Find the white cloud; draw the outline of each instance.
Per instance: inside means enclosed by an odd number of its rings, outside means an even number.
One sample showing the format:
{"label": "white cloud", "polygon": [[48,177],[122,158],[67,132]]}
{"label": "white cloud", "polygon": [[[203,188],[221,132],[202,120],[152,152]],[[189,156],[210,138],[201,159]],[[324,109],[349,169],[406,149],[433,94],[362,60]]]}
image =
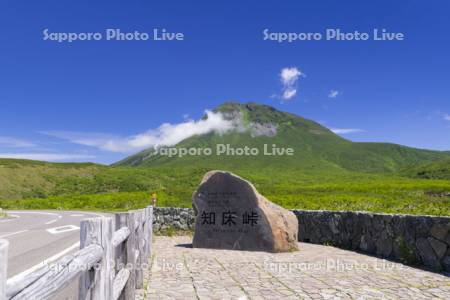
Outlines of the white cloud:
{"label": "white cloud", "polygon": [[339,91],[335,90],[330,90],[329,94],[328,95],[329,98],[335,98],[339,95]]}
{"label": "white cloud", "polygon": [[0,146],[6,147],[17,148],[26,148],[35,147],[36,145],[28,141],[11,137],[4,136],[0,136]]}
{"label": "white cloud", "polygon": [[359,133],[364,132],[366,131],[362,129],[346,128],[330,128],[331,131],[337,134],[344,134]]}
{"label": "white cloud", "polygon": [[0,158],[24,159],[54,162],[69,161],[86,161],[96,157],[91,155],[73,154],[50,153],[0,153]]}
{"label": "white cloud", "polygon": [[299,77],[304,76],[305,76],[298,68],[294,67],[286,67],[288,68],[283,68],[280,73],[280,78],[282,85],[282,93],[281,98],[284,100],[289,100],[297,94],[297,84]]}
{"label": "white cloud", "polygon": [[107,145],[113,141],[120,140],[120,137],[114,135],[99,133],[78,132],[72,131],[60,131],[57,130],[53,131],[45,131],[40,133],[50,136],[65,140],[75,144],[100,148]]}
{"label": "white cloud", "polygon": [[63,139],[76,144],[95,147],[105,151],[125,153],[134,152],[148,148],[163,146],[172,146],[192,136],[205,134],[213,132],[222,134],[232,130],[238,129],[240,125],[239,120],[231,120],[225,119],[222,113],[217,113],[210,111],[206,111],[206,118],[197,121],[191,120],[186,120],[182,123],[176,124],[165,123],[155,129],[139,134],[127,137],[123,137],[98,133],[89,133],[65,131],[53,131],[41,132],[47,135]]}
{"label": "white cloud", "polygon": [[297,92],[297,90],[295,89],[291,89],[290,88],[286,89],[283,93],[282,98],[286,100],[288,100],[295,96]]}
{"label": "white cloud", "polygon": [[294,85],[298,79],[300,75],[302,75],[301,71],[297,68],[296,67],[292,67],[290,68],[283,68],[281,71],[280,76],[283,84],[288,85]]}

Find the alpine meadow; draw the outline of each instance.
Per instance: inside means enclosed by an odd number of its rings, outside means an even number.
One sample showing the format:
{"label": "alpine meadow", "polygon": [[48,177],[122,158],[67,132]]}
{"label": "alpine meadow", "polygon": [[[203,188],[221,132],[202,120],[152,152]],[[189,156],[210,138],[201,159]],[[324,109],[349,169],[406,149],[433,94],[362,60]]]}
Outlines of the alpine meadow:
{"label": "alpine meadow", "polygon": [[156,154],[155,149],[148,149],[124,159],[110,166],[88,163],[51,163],[35,161],[7,159],[0,159],[0,207],[7,209],[37,209],[102,210],[113,211],[139,208],[148,205],[151,193],[158,193],[158,206],[191,207],[191,196],[205,172],[217,169],[231,171],[253,182],[259,191],[273,201],[287,208],[319,210],[345,210],[411,214],[450,215],[450,152],[444,152],[416,149],[394,144],[350,142],[317,123],[286,112],[279,111],[269,106],[252,103],[227,102],[215,109],[229,119],[239,118],[245,129],[220,134],[214,133],[192,136],[177,144],[174,148],[214,148],[219,144],[229,145],[235,148],[244,147],[263,149],[265,144],[294,149],[294,155],[266,156],[261,152],[255,156],[219,155],[170,157]]}

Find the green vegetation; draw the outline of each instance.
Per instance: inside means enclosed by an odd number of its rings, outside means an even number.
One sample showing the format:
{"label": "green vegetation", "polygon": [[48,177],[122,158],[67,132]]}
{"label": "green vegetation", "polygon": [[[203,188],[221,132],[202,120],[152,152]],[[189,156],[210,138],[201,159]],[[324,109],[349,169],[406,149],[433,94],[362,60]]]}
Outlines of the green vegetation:
{"label": "green vegetation", "polygon": [[193,230],[183,230],[172,227],[168,227],[160,230],[155,233],[156,235],[161,236],[170,236],[168,237],[177,236],[192,236],[193,234]]}
{"label": "green vegetation", "polygon": [[403,175],[414,178],[431,179],[439,179],[450,180],[450,159],[445,159],[447,160],[442,160],[429,163],[421,164],[417,166],[407,168],[402,171]]}
{"label": "green vegetation", "polygon": [[115,168],[93,164],[65,164],[45,163],[28,161],[23,164],[19,161],[3,159],[0,159],[0,199],[44,198],[53,196],[64,195],[93,194],[119,192],[142,191],[154,190],[166,179],[164,175],[160,176],[155,172],[149,169]]}
{"label": "green vegetation", "polygon": [[[171,157],[159,155],[151,155],[153,151],[149,149],[118,162],[117,166],[137,166],[156,167],[161,166],[178,168],[183,167],[202,167],[213,169],[245,168],[251,170],[262,169],[260,168],[280,170],[287,167],[302,170],[316,170],[321,172],[350,171],[369,173],[392,173],[408,166],[450,158],[450,153],[417,149],[393,144],[381,143],[357,143],[346,140],[317,123],[288,113],[278,111],[271,107],[255,104],[226,103],[216,110],[234,116],[239,113],[243,118],[243,123],[252,124],[263,124],[276,127],[277,132],[275,136],[260,135],[256,137],[249,132],[236,132],[222,135],[213,133],[188,138],[175,146],[179,148],[207,148],[216,149],[217,144],[228,144],[236,148],[246,146],[259,149],[259,155],[253,156],[238,156],[224,155]],[[275,143],[278,147],[293,148],[295,152],[295,156],[263,156],[263,149],[265,144],[271,145]]]}
{"label": "green vegetation", "polygon": [[[235,173],[253,182],[258,190],[269,199],[287,208],[311,209],[350,210],[397,213],[443,215],[450,215],[450,197],[440,195],[450,190],[450,181],[440,180],[408,179],[394,175],[345,172],[310,172],[288,169],[268,174],[262,170],[258,172],[234,169]],[[172,168],[116,168],[106,168],[97,174],[90,176],[80,187],[78,176],[67,177],[61,182],[52,183],[56,189],[47,191],[48,196],[17,199],[0,200],[0,207],[8,209],[76,209],[117,211],[143,207],[149,204],[151,191],[158,193],[158,206],[191,207],[191,196],[207,169],[177,169],[175,174]],[[97,193],[84,193],[92,189],[97,188]],[[75,192],[78,186],[81,191]],[[66,186],[60,190],[58,186]]]}
{"label": "green vegetation", "polygon": [[235,147],[255,147],[261,150],[264,144],[295,148],[295,156],[187,156],[182,158],[153,155],[149,157],[150,149],[125,159],[112,167],[94,164],[60,164],[18,160],[0,160],[0,207],[8,209],[75,209],[115,211],[144,207],[150,203],[150,193],[157,192],[159,206],[191,207],[191,195],[206,172],[213,169],[221,169],[231,171],[251,181],[261,193],[271,200],[287,208],[370,211],[377,212],[440,215],[450,215],[450,153],[415,149],[397,145],[377,143],[356,143],[343,139],[317,123],[290,114],[277,111],[270,107],[253,104],[226,103],[217,109],[227,114],[240,113],[245,124],[270,124],[277,127],[277,135],[272,137],[264,136],[252,137],[250,133],[209,134],[200,136],[194,136],[179,143],[177,147],[215,148],[216,144],[229,144]]}

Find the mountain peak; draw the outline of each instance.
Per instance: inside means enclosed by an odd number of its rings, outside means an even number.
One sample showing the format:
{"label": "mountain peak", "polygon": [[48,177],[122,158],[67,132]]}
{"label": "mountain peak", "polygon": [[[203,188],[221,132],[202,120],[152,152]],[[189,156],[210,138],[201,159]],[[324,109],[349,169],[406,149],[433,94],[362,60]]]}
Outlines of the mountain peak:
{"label": "mountain peak", "polygon": [[228,101],[219,105],[214,111],[223,112],[227,112],[235,110],[243,110],[252,111],[259,110],[274,111],[278,111],[274,107],[267,105],[254,102],[246,102],[232,101]]}
{"label": "mountain peak", "polygon": [[[233,169],[246,168],[293,168],[306,170],[315,169],[340,169],[369,172],[376,171],[395,171],[402,167],[419,162],[427,162],[448,157],[448,153],[443,153],[414,149],[398,145],[375,143],[354,143],[339,136],[318,123],[287,112],[280,111],[271,106],[252,102],[243,103],[234,101],[223,103],[212,111],[222,113],[225,119],[234,121],[238,125],[235,130],[230,130],[225,133],[211,132],[193,135],[174,145],[175,148],[196,149],[216,149],[218,145],[229,145],[235,148],[242,148],[246,147],[260,150],[257,155],[249,157],[241,156],[220,156],[216,155],[200,156],[169,157],[162,155],[150,155],[151,149],[145,150],[118,163],[120,165],[173,166],[194,166],[214,169],[221,168]],[[294,149],[295,155],[291,156],[265,156],[263,149],[269,146]],[[209,118],[206,114],[203,119]]]}
{"label": "mountain peak", "polygon": [[307,126],[322,127],[322,126],[314,122],[290,113],[281,111],[271,106],[254,102],[248,102],[228,101],[220,105],[213,110],[215,112],[219,112],[223,113],[226,119],[233,119],[237,117],[241,118],[245,124],[253,123],[264,124],[271,124],[275,125],[288,122],[299,122],[303,123]]}

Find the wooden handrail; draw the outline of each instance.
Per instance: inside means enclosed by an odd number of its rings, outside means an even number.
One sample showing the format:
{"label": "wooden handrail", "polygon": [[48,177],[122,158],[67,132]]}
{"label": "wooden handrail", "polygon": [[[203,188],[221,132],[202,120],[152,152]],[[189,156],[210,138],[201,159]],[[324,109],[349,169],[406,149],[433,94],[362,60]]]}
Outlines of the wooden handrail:
{"label": "wooden handrail", "polygon": [[70,284],[73,280],[81,275],[79,287],[79,299],[94,299],[99,300],[122,299],[129,300],[134,299],[135,289],[142,287],[142,266],[150,256],[152,236],[153,208],[149,207],[139,210],[116,214],[112,217],[102,217],[85,220],[81,222],[80,231],[80,249],[73,254],[65,256],[50,265],[46,265],[28,274],[21,276],[16,276],[7,281],[7,261],[8,241],[0,239],[0,300],[11,299],[46,299],[54,297],[60,290]]}
{"label": "wooden handrail", "polygon": [[112,245],[113,247],[117,247],[120,244],[125,240],[126,240],[129,235],[131,232],[131,230],[127,227],[123,227],[121,228],[115,232],[114,233],[112,239]]}
{"label": "wooden handrail", "polygon": [[117,300],[120,296],[129,278],[131,273],[128,269],[124,268],[125,269],[121,269],[115,277],[113,285],[113,300]]}
{"label": "wooden handrail", "polygon": [[103,249],[100,245],[91,245],[78,251],[75,254],[66,256],[62,258],[55,264],[55,268],[50,268],[48,272],[43,275],[30,285],[11,298],[12,300],[27,299],[47,299],[56,295],[60,290],[68,285],[83,272],[90,269],[96,263],[102,259]]}

